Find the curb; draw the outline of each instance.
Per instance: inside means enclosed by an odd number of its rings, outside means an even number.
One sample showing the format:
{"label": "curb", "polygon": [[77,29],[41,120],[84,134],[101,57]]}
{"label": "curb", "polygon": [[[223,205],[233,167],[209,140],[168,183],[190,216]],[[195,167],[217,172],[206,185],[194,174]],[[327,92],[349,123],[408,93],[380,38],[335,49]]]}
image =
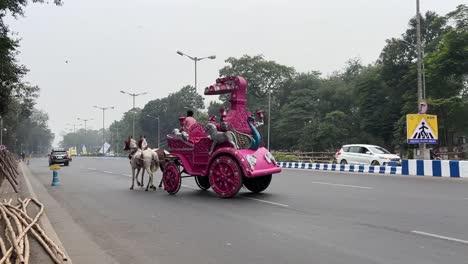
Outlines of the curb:
{"label": "curb", "polygon": [[[43,214],[41,218],[40,219],[42,228],[43,228],[48,235],[59,247],[59,248],[63,250],[67,257],[67,259],[66,263],[72,264],[72,260],[69,254],[66,250],[51,223],[45,211]],[[33,189],[30,181],[29,178],[31,174],[30,170],[21,163],[20,162],[19,166],[23,174],[24,179],[26,184],[27,190],[31,197],[36,199],[40,201],[40,200],[36,194]]]}

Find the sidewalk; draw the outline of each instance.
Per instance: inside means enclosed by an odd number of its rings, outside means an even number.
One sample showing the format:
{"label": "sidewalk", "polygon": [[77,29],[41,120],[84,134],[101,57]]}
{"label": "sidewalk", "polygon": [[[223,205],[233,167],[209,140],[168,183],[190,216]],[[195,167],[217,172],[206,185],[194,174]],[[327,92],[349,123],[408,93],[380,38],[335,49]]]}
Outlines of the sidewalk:
{"label": "sidewalk", "polygon": [[[2,199],[7,198],[17,199],[17,197],[35,197],[45,205],[45,212],[40,220],[43,227],[47,233],[66,253],[70,257],[68,263],[72,263],[72,259],[76,263],[119,263],[108,255],[93,241],[89,237],[85,231],[75,222],[71,216],[48,192],[46,188],[31,172],[25,163],[20,163],[20,184],[19,193],[16,195],[6,181],[0,189],[0,194]],[[37,242],[35,246],[31,251],[31,263],[53,263]]]}

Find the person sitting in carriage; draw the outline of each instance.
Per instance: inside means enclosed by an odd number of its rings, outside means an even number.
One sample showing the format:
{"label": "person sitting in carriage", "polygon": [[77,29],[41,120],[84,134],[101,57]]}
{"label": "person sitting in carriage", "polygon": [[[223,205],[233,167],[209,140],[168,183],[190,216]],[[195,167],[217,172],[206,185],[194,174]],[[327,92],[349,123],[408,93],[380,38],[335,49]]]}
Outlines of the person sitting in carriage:
{"label": "person sitting in carriage", "polygon": [[143,136],[140,136],[140,138],[138,142],[138,147],[143,150],[146,150],[148,147],[147,140],[146,142],[146,138],[143,134]]}
{"label": "person sitting in carriage", "polygon": [[193,124],[197,123],[196,119],[193,116],[194,114],[192,110],[187,110],[187,116],[184,120],[183,127],[182,126],[182,131],[184,131],[188,133],[190,128]]}
{"label": "person sitting in carriage", "polygon": [[197,123],[196,119],[194,118],[193,117],[194,114],[192,110],[187,110],[187,115],[188,116],[179,118],[179,122],[180,121],[182,126],[180,130],[176,128],[176,129],[173,130],[173,134],[185,140],[188,140],[189,136],[189,131],[190,127]]}
{"label": "person sitting in carriage", "polygon": [[[129,136],[127,140],[125,141],[125,145],[124,150],[129,151],[130,151],[128,156],[129,160],[135,152],[136,154],[137,149],[136,147],[132,148],[129,146],[136,146],[137,144],[135,139],[133,139],[133,136]],[[133,141],[133,145],[132,143]]]}

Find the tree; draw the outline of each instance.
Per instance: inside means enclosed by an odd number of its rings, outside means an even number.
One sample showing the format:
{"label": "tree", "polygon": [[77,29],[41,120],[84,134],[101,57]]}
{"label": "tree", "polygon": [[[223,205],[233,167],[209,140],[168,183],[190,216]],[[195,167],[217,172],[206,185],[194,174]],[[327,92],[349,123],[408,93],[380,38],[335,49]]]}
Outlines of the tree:
{"label": "tree", "polygon": [[[154,117],[159,117],[161,142],[165,142],[165,135],[171,133],[174,128],[180,128],[179,119],[180,116],[185,116],[188,109],[195,111],[195,118],[200,119],[200,117],[207,119],[208,118],[201,114],[200,110],[204,108],[204,98],[199,94],[197,92],[195,88],[191,86],[186,86],[174,93],[170,94],[166,97],[161,99],[156,99],[148,102],[144,107],[141,113],[139,121],[139,127],[141,127],[142,131],[147,137],[148,143],[156,147],[157,143],[156,137],[157,136]],[[149,118],[147,115],[153,116]]]}
{"label": "tree", "polygon": [[[266,61],[262,55],[251,56],[245,55],[240,58],[229,57],[225,62],[229,64],[219,71],[220,76],[241,76],[247,80],[247,108],[254,110],[263,107],[268,104],[268,92],[271,91],[272,95],[276,95],[283,88],[286,83],[292,79],[295,74],[294,68],[279,64],[274,61]],[[220,96],[220,98],[223,102],[227,101],[228,96]]]}

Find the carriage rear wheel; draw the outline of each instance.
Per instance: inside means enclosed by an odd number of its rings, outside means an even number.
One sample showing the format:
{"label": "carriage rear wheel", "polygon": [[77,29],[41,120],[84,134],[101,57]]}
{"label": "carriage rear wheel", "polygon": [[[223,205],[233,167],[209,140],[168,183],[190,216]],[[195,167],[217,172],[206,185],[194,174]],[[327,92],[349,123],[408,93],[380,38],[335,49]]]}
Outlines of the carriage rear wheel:
{"label": "carriage rear wheel", "polygon": [[249,178],[245,177],[243,183],[245,187],[249,190],[254,193],[259,193],[265,190],[269,185],[271,181],[272,177],[271,173],[270,175],[260,176],[262,177]]}
{"label": "carriage rear wheel", "polygon": [[163,178],[164,188],[168,193],[173,195],[177,193],[179,190],[181,186],[181,175],[177,166],[174,162],[169,162],[166,166],[163,173]]}
{"label": "carriage rear wheel", "polygon": [[213,190],[221,197],[226,198],[232,197],[236,195],[242,186],[242,172],[236,160],[229,156],[218,156],[213,162],[210,167],[209,174],[209,181]]}
{"label": "carriage rear wheel", "polygon": [[209,177],[203,176],[195,176],[195,179],[196,183],[201,190],[206,190],[210,188],[211,186],[209,181]]}

